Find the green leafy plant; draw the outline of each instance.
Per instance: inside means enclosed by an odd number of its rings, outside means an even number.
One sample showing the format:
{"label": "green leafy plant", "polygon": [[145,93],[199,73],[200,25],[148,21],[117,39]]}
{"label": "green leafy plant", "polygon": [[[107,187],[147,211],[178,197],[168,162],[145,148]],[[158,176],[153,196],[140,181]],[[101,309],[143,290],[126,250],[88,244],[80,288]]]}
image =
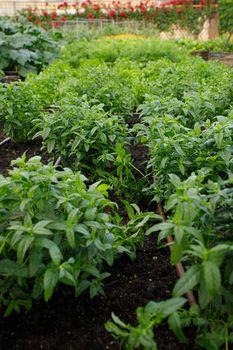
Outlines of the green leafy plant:
{"label": "green leafy plant", "polygon": [[42,111],[42,107],[39,99],[33,92],[30,83],[22,82],[17,82],[1,88],[2,92],[0,99],[1,105],[0,116],[0,120],[4,121],[4,131],[13,141],[18,142],[23,142],[28,140],[32,138],[33,134],[37,129],[35,125],[33,130],[33,125],[32,121],[37,117],[40,117]]}
{"label": "green leafy plant", "polygon": [[220,31],[223,32],[232,32],[233,28],[233,9],[231,0],[219,0],[218,3],[218,10],[220,22]]}
{"label": "green leafy plant", "polygon": [[[135,244],[143,241],[142,228],[150,217],[141,214],[135,215],[126,227],[119,224],[119,215],[115,216],[114,212],[117,205],[106,198],[108,186],[99,182],[87,187],[85,184],[86,178],[78,172],[74,174],[68,167],[59,172],[52,164],[46,165],[41,164],[40,157],[31,158],[27,163],[24,156],[11,163],[15,167],[9,173],[9,177],[0,176],[0,226],[1,230],[0,239],[1,258],[0,263],[0,300],[5,309],[5,316],[9,315],[13,310],[19,311],[21,306],[30,308],[32,301],[43,297],[47,301],[51,298],[58,285],[65,284],[73,287],[77,296],[88,288],[92,298],[98,293],[103,293],[103,280],[110,275],[104,271],[106,265],[112,265],[115,258],[121,254],[125,253],[133,257],[135,250]],[[111,214],[106,213],[111,209]]]}
{"label": "green leafy plant", "polygon": [[84,40],[73,42],[63,48],[61,52],[62,56],[62,59],[69,63],[74,67],[78,67],[83,60],[91,60],[96,59],[101,62],[112,63],[120,59],[124,59],[138,63],[141,62],[145,63],[149,61],[156,61],[162,58],[167,58],[173,62],[179,62],[189,55],[186,50],[177,45],[172,41],[162,41],[155,37],[149,36],[149,37],[141,38],[144,40],[132,40],[123,39],[118,40],[103,38],[104,40],[99,39],[90,41]]}
{"label": "green leafy plant", "polygon": [[95,169],[105,167],[106,169],[111,166],[110,161],[112,160],[111,153],[114,149],[116,144],[122,142],[127,142],[127,130],[123,120],[120,116],[115,116],[108,113],[104,112],[102,105],[95,105],[91,107],[86,99],[74,98],[64,100],[61,108],[58,112],[44,114],[43,119],[35,120],[36,125],[42,130],[35,135],[43,137],[43,147],[47,149],[48,153],[54,153],[61,156],[64,164],[68,164],[77,169],[77,168],[90,173],[95,175]]}
{"label": "green leafy plant", "polygon": [[164,320],[168,318],[171,328],[175,328],[182,334],[181,328],[179,324],[179,317],[177,313],[177,310],[182,307],[185,303],[187,299],[180,297],[176,298],[172,298],[172,299],[160,302],[155,302],[151,301],[144,307],[139,307],[136,312],[138,324],[137,326],[133,326],[129,324],[126,324],[121,320],[113,313],[112,316],[112,321],[108,321],[105,326],[107,330],[112,333],[115,337],[120,338],[123,345],[124,349],[131,350],[136,349],[142,347],[147,350],[158,350],[157,345],[154,339],[154,334],[153,330],[157,325],[161,324]]}
{"label": "green leafy plant", "polygon": [[16,70],[23,78],[30,72],[38,72],[52,61],[56,56],[58,52],[58,47],[57,42],[53,39],[51,35],[44,30],[34,25],[23,19],[17,21],[7,18],[2,18],[0,21],[0,46],[1,52],[0,65],[0,69],[9,70]]}
{"label": "green leafy plant", "polygon": [[122,60],[113,65],[109,66],[107,64],[89,60],[83,62],[81,66],[76,73],[75,77],[65,80],[60,84],[59,91],[61,98],[72,95],[81,97],[81,96],[86,95],[91,104],[103,104],[103,109],[112,113],[120,113],[126,115],[132,114],[140,102],[145,92],[140,81],[141,76],[140,69],[136,68],[131,62],[126,62]]}
{"label": "green leafy plant", "polygon": [[[124,198],[130,201],[138,202],[147,195],[143,192],[144,188],[148,185],[149,181],[146,174],[143,174],[141,170],[140,170],[134,166],[131,153],[126,148],[123,143],[118,143],[115,149],[112,153],[108,155],[108,160],[111,161],[112,165],[111,173],[107,172],[101,168],[97,169],[98,176],[106,182],[111,185],[115,193],[123,199]],[[99,160],[106,160],[105,155],[104,156],[100,156]]]}
{"label": "green leafy plant", "polygon": [[[188,48],[187,49],[191,52],[199,51],[203,51],[212,52],[210,51],[217,52],[232,52],[233,48],[233,43],[231,39],[227,44],[227,41],[228,37],[226,33],[225,34],[218,37],[218,38],[205,41],[201,41],[188,39],[177,40],[176,43],[182,47]],[[226,32],[226,29],[223,31]],[[222,25],[220,22],[220,26]]]}

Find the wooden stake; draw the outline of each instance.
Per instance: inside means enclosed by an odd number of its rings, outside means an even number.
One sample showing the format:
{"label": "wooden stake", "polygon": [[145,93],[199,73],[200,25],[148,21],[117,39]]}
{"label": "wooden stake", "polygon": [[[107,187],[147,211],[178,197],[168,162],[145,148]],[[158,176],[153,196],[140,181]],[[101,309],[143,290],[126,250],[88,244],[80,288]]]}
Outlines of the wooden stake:
{"label": "wooden stake", "polygon": [[4,139],[1,143],[0,141],[0,147],[3,146],[3,145],[11,140],[9,136],[8,138]]}
{"label": "wooden stake", "polygon": [[[196,298],[195,297],[192,291],[188,291],[186,294],[187,298],[189,302],[190,306],[196,304],[197,304]],[[185,272],[183,265],[180,261],[176,265],[176,269],[178,277],[180,278]],[[163,222],[166,222],[166,217],[163,209],[161,203],[158,203],[157,206],[157,211],[158,213],[161,217]],[[172,244],[174,241],[172,236],[170,235],[167,236],[167,241],[169,244],[170,251],[172,251]]]}

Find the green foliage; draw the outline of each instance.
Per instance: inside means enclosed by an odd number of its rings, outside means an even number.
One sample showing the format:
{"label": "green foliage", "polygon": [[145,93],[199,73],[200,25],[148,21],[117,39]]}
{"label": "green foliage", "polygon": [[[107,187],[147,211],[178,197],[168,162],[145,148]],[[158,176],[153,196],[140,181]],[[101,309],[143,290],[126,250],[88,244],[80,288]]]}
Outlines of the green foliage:
{"label": "green foliage", "polygon": [[80,96],[86,95],[91,104],[102,103],[105,110],[107,111],[111,110],[112,113],[120,113],[129,114],[133,112],[142,100],[142,95],[146,92],[142,85],[140,69],[136,68],[131,62],[120,61],[110,67],[106,64],[101,64],[97,61],[89,61],[84,61],[74,77],[63,81],[64,82],[60,84],[59,91],[61,98],[72,95]]}
{"label": "green foliage", "polygon": [[188,39],[177,40],[176,43],[177,44],[187,49],[191,52],[200,51],[205,51],[212,52],[210,51],[217,52],[232,52],[233,50],[233,44],[232,40],[228,42],[227,46],[226,44],[228,36],[226,35],[222,35],[215,39],[205,41],[201,41]]}
{"label": "green foliage", "polygon": [[178,309],[183,306],[186,301],[187,300],[183,298],[177,297],[165,301],[159,302],[155,302],[151,301],[144,307],[138,307],[136,312],[137,316],[138,325],[134,327],[129,324],[126,324],[122,321],[113,313],[112,316],[112,321],[108,321],[105,326],[107,330],[112,333],[115,337],[120,338],[123,344],[124,349],[131,350],[136,349],[142,347],[146,350],[158,350],[157,345],[154,339],[154,334],[153,330],[157,325],[161,324],[163,320],[168,318],[171,328],[176,329],[176,331],[182,334],[181,328],[179,324],[179,317],[177,313]]}
{"label": "green foliage", "polygon": [[103,111],[103,106],[99,105],[90,106],[88,102],[84,99],[70,97],[70,99],[64,99],[61,104],[62,106],[57,112],[44,114],[42,119],[34,121],[40,131],[35,135],[43,137],[43,147],[46,147],[48,153],[53,153],[62,157],[63,163],[88,173],[95,174],[96,168],[110,169],[112,158],[111,154],[114,150],[117,144],[123,142],[127,142],[127,129],[121,116],[115,116]]}
{"label": "green foliage", "polygon": [[[146,176],[142,171],[134,166],[132,156],[131,154],[124,144],[118,143],[115,148],[113,152],[109,155],[109,159],[112,164],[111,172],[107,171],[102,167],[97,169],[97,173],[99,177],[109,184],[110,184],[114,191],[120,198],[124,198],[131,202],[131,200],[138,203],[143,197],[145,201],[146,195],[144,189],[148,185],[149,181]],[[106,161],[105,156],[102,156],[103,160]],[[146,164],[141,164],[142,167]]]}
{"label": "green foliage", "polygon": [[38,129],[33,123],[34,118],[41,118],[42,112],[54,107],[59,97],[58,90],[59,83],[73,74],[72,69],[67,65],[58,61],[53,64],[46,70],[40,73],[39,75],[29,74],[25,82],[12,83],[9,85],[4,85],[0,84],[0,102],[1,106],[0,113],[0,118],[4,123],[4,130],[7,136],[10,136],[14,142],[24,142],[32,139],[33,136]]}
{"label": "green foliage", "polygon": [[185,127],[175,118],[167,115],[163,120],[159,117],[153,119],[150,130],[149,143],[151,157],[149,163],[152,169],[155,181],[153,183],[156,201],[166,197],[171,194],[172,189],[169,180],[169,173],[172,167],[173,173],[184,179],[190,174],[197,169],[201,172],[206,173],[206,178],[214,180],[220,176],[225,177],[233,171],[232,164],[232,132],[233,124],[232,120],[225,117],[218,117],[214,118],[212,123],[208,121],[201,124],[197,122],[192,129]]}
{"label": "green foliage", "polygon": [[43,107],[45,109],[52,106],[57,104],[60,97],[58,89],[59,88],[59,84],[65,80],[72,77],[76,72],[67,64],[59,60],[58,60],[50,64],[48,68],[44,70],[38,75],[33,74],[29,74],[26,80],[30,85],[31,90],[36,97],[40,100],[40,103]]}
{"label": "green foliage", "polygon": [[40,100],[33,92],[30,83],[26,82],[21,82],[17,83],[13,83],[6,86],[1,85],[0,88],[2,93],[0,99],[1,106],[0,113],[0,120],[4,121],[4,130],[7,136],[11,137],[15,142],[23,142],[29,140],[32,136],[36,129],[32,129],[32,120],[40,116],[42,108],[41,105]]}
{"label": "green foliage", "polygon": [[17,22],[13,20],[2,18],[0,21],[0,46],[1,52],[0,65],[0,69],[9,70],[17,70],[21,76],[25,77],[28,72],[38,72],[52,61],[56,56],[58,52],[58,45],[48,33],[40,28],[31,24],[23,19],[19,19]]}
{"label": "green foliage", "polygon": [[225,32],[232,32],[233,30],[233,5],[231,0],[219,0],[218,3],[218,10],[220,22],[220,31],[224,33]]}
{"label": "green foliage", "polygon": [[155,61],[162,58],[167,58],[174,62],[181,61],[187,55],[186,51],[171,41],[162,41],[153,37],[149,37],[142,40],[101,40],[101,39],[94,41],[78,41],[64,47],[62,51],[62,58],[74,67],[78,67],[82,59],[86,59],[91,60],[95,59],[109,63],[113,63],[118,59],[125,59],[137,62],[142,62]]}
{"label": "green foliage", "polygon": [[[111,265],[116,257],[120,254],[125,253],[133,257],[136,243],[142,241],[142,231],[144,215],[136,214],[126,227],[119,224],[119,217],[115,216],[116,204],[105,198],[109,187],[104,184],[96,183],[88,187],[85,184],[86,178],[78,172],[74,174],[68,167],[59,172],[52,164],[42,165],[39,157],[31,158],[27,163],[24,156],[11,163],[14,167],[7,178],[0,176],[0,249],[1,253],[0,266],[0,296],[1,304],[5,305],[5,316],[9,315],[13,310],[19,311],[21,306],[30,308],[33,299],[38,299],[42,297],[47,301],[51,298],[58,284],[66,284],[73,287],[77,296],[88,288],[91,297],[103,292],[103,280],[110,274],[103,271],[105,264]],[[112,214],[108,214],[110,207]]]}
{"label": "green foliage", "polygon": [[[81,41],[64,47],[61,59],[37,76],[31,75],[23,82],[6,86],[0,85],[1,118],[5,123],[6,132],[16,141],[22,141],[38,136],[43,138],[43,146],[50,154],[62,157],[62,165],[84,172],[92,180],[103,179],[106,184],[98,183],[89,187],[84,185],[84,176],[66,169],[58,172],[52,165],[42,166],[37,157],[26,163],[24,158],[15,162],[18,167],[12,171],[9,178],[1,178],[0,193],[0,238],[2,257],[0,264],[1,279],[0,288],[2,303],[6,305],[6,315],[22,306],[30,307],[32,300],[43,296],[48,301],[59,283],[73,285],[77,295],[89,288],[91,296],[103,291],[102,281],[107,276],[103,270],[104,263],[111,265],[115,257],[125,252],[133,256],[135,243],[142,240],[143,226],[147,225],[150,215],[140,213],[139,208],[123,200],[131,220],[127,227],[122,226],[120,216],[113,214],[115,206],[104,196],[110,187],[123,199],[133,200],[145,193],[151,198],[163,202],[168,216],[167,223],[159,223],[149,228],[146,233],[158,233],[158,243],[171,234],[174,238],[171,257],[172,265],[182,260],[186,262],[187,271],[173,288],[173,299],[160,303],[151,303],[137,311],[138,323],[136,327],[125,324],[115,316],[112,322],[107,323],[107,329],[123,339],[124,347],[131,349],[141,346],[147,349],[156,349],[153,327],[165,320],[181,341],[186,341],[182,328],[191,325],[198,326],[197,343],[208,350],[220,349],[224,344],[227,350],[232,341],[233,286],[232,267],[232,222],[233,124],[232,101],[233,97],[232,70],[216,62],[205,62],[198,58],[189,57],[187,51],[169,42],[160,42],[151,38],[144,41]],[[149,159],[146,171],[134,167],[129,145],[136,132],[139,141],[148,147]],[[200,305],[189,310],[179,309],[184,303],[183,295],[192,288],[196,293]],[[139,104],[140,122],[130,129],[128,125],[129,117]]]}

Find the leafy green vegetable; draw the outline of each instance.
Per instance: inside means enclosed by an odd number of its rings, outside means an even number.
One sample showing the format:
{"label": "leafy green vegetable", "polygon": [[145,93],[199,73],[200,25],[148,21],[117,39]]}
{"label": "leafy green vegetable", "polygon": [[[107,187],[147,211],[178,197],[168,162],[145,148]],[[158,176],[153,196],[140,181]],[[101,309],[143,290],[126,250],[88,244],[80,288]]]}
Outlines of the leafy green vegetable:
{"label": "leafy green vegetable", "polygon": [[22,18],[17,21],[7,18],[1,18],[0,23],[0,48],[1,52],[0,63],[0,69],[17,71],[23,78],[30,72],[38,72],[50,63],[56,56],[58,52],[58,45],[51,35],[44,30],[36,26],[31,24]]}
{"label": "leafy green vegetable", "polygon": [[[103,271],[106,264],[111,265],[117,256],[124,253],[134,257],[135,244],[142,241],[143,226],[148,220],[144,215],[138,214],[125,226],[118,224],[119,218],[113,213],[117,206],[104,196],[107,187],[103,184],[95,183],[88,187],[85,184],[86,178],[78,172],[74,174],[68,167],[59,172],[52,164],[42,165],[39,157],[31,158],[27,163],[24,156],[12,162],[13,168],[6,179],[0,175],[0,249],[1,253],[0,266],[0,302],[6,306],[5,316],[9,315],[13,310],[19,311],[20,306],[30,307],[33,299],[38,299],[42,297],[47,301],[51,298],[59,283],[68,284],[74,288],[76,295],[81,294],[84,290],[89,289],[91,297],[103,292],[103,281],[109,274]],[[108,214],[110,207],[113,214]]]}

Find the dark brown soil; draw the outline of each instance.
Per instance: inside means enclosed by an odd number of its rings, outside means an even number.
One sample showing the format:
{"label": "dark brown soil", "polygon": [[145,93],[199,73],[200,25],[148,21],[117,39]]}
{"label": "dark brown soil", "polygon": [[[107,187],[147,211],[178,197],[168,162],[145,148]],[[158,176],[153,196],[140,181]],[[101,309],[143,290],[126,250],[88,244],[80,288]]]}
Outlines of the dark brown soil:
{"label": "dark brown soil", "polygon": [[[12,141],[8,142],[7,143],[0,147],[0,174],[5,175],[7,175],[7,172],[10,167],[10,164],[11,160],[17,159],[17,158],[22,156],[24,152],[25,153],[26,153],[27,158],[29,158],[38,155],[42,157],[42,161],[46,164],[47,163],[49,158],[47,153],[45,152],[40,150],[41,146],[41,142],[39,140],[35,140],[33,141],[17,144],[13,143]],[[6,137],[4,134],[3,130],[3,126],[4,125],[0,124],[0,142],[4,140]]]}
{"label": "dark brown soil", "polygon": [[[100,296],[90,300],[88,295],[84,295],[76,299],[73,295],[73,291],[68,288],[64,288],[52,298],[48,305],[42,302],[34,305],[30,313],[26,315],[19,315],[15,314],[4,320],[0,321],[1,332],[0,337],[0,350],[11,350],[15,349],[26,350],[36,349],[55,350],[97,350],[106,349],[117,350],[121,349],[119,342],[114,339],[104,330],[104,324],[111,316],[112,311],[125,321],[135,323],[135,311],[138,306],[144,305],[150,300],[158,301],[165,299],[171,295],[172,288],[176,280],[175,271],[171,266],[168,259],[166,249],[157,249],[154,239],[149,238],[143,248],[139,248],[136,261],[132,262],[129,258],[125,257],[116,262],[110,270],[112,276],[106,281],[105,288],[106,297]],[[164,324],[156,330],[156,337],[160,350],[174,350],[195,349],[192,339],[188,344],[180,344]]]}
{"label": "dark brown soil", "polygon": [[[160,301],[168,298],[176,280],[175,270],[169,263],[169,251],[165,248],[159,249],[156,245],[155,238],[151,237],[146,240],[143,248],[138,247],[137,258],[133,263],[126,255],[118,260],[112,268],[107,268],[112,275],[105,281],[105,297],[99,296],[90,301],[89,295],[85,294],[78,298],[74,297],[73,290],[68,287],[60,286],[59,290],[47,304],[43,301],[34,303],[31,311],[27,314],[13,314],[5,319],[0,319],[0,350],[37,350],[41,349],[48,350],[121,350],[120,343],[105,331],[104,324],[111,316],[112,311],[126,322],[135,323],[135,311],[138,306],[144,305],[151,300]],[[0,148],[0,173],[6,174],[11,160],[21,156],[24,151],[28,157],[41,154],[45,164],[49,158],[39,150],[41,146],[39,142],[31,142],[17,145],[10,142]],[[191,350],[198,349],[194,344],[195,330],[188,331],[189,342],[181,345],[165,324],[155,330],[159,350]],[[146,149],[139,145],[133,156],[138,153],[138,167],[146,160]],[[0,135],[0,142],[5,136]]]}

